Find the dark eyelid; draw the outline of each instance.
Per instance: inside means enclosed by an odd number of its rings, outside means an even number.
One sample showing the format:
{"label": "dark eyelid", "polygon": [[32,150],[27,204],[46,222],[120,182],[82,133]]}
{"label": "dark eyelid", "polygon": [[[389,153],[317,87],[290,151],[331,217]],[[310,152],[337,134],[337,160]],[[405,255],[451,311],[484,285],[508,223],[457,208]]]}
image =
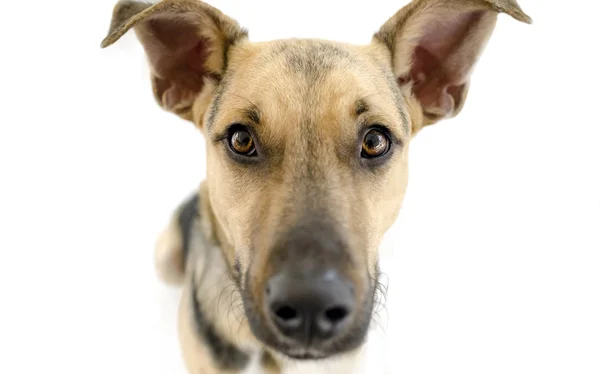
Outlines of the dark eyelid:
{"label": "dark eyelid", "polygon": [[376,129],[384,133],[391,141],[393,143],[400,146],[404,143],[402,139],[392,130],[388,127],[384,125],[379,123],[363,122],[361,125],[361,133],[366,134],[369,130]]}
{"label": "dark eyelid", "polygon": [[[232,126],[239,125],[244,126],[250,130],[251,134],[256,134],[255,127],[261,124],[261,116],[260,112],[256,106],[252,104],[251,106],[245,108],[233,109],[228,110],[236,113],[236,120],[231,122],[222,130],[216,133],[213,133],[209,135],[213,142],[217,143],[221,141],[226,138],[230,131]],[[211,128],[209,128],[209,134],[211,131],[214,126]]]}
{"label": "dark eyelid", "polygon": [[227,139],[232,129],[239,126],[244,127],[248,130],[253,137],[255,136],[255,132],[252,124],[248,123],[244,121],[236,121],[227,126],[222,130],[218,133],[212,134],[211,138],[214,143],[218,143],[223,141]]}

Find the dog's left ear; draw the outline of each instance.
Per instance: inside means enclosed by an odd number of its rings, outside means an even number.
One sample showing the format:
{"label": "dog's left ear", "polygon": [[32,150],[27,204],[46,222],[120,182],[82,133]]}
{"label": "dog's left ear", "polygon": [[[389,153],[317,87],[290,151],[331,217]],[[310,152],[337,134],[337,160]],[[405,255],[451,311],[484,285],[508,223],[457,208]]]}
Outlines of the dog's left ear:
{"label": "dog's left ear", "polygon": [[104,48],[114,43],[129,30],[133,28],[146,53],[151,70],[152,86],[155,98],[162,108],[188,120],[193,120],[192,107],[198,97],[210,87],[214,88],[224,74],[226,67],[227,52],[230,46],[248,36],[246,30],[240,27],[237,22],[225,15],[217,9],[199,0],[163,0],[155,5],[140,1],[122,0],[115,5],[108,35],[100,45]]}
{"label": "dog's left ear", "polygon": [[393,70],[400,85],[411,92],[420,105],[422,117],[413,123],[413,135],[423,127],[457,115],[461,111],[467,96],[471,74],[495,27],[498,14],[505,13],[522,22],[531,23],[531,19],[521,9],[515,0],[414,0],[386,22],[374,36],[374,41],[383,42],[391,52]]}

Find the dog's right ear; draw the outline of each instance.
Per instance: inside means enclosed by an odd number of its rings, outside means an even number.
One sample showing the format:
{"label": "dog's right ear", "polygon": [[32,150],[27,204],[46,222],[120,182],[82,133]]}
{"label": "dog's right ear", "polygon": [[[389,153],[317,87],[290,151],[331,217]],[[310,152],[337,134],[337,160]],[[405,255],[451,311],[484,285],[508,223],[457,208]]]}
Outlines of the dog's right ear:
{"label": "dog's right ear", "polygon": [[221,79],[226,69],[227,52],[230,46],[247,38],[247,31],[239,26],[237,22],[225,15],[217,9],[199,0],[164,0],[154,5],[142,1],[120,0],[114,8],[110,27],[107,37],[101,42],[102,49],[114,43],[128,31],[133,28],[146,53],[150,67],[153,91],[156,100],[162,108],[187,120],[194,121],[193,106],[201,94],[209,95]]}

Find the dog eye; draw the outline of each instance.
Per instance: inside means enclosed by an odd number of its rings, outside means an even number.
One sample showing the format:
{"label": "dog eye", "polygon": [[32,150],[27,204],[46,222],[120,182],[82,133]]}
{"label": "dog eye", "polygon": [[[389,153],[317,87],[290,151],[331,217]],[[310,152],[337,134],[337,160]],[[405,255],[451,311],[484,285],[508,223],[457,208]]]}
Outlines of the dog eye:
{"label": "dog eye", "polygon": [[229,141],[229,146],[235,153],[246,156],[253,156],[256,152],[255,145],[252,136],[248,130],[244,128],[237,128],[230,132]]}
{"label": "dog eye", "polygon": [[368,131],[363,140],[361,156],[364,158],[375,158],[380,157],[384,155],[389,151],[390,147],[390,141],[386,134],[380,130],[376,129],[372,129]]}

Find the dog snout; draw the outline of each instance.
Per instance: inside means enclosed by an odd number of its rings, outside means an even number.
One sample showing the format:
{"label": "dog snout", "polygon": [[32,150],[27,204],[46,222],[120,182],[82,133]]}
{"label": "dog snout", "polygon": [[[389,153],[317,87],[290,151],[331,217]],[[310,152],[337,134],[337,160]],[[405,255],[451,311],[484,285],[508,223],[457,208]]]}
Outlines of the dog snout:
{"label": "dog snout", "polygon": [[[360,246],[341,225],[336,225],[333,219],[313,219],[305,219],[280,231],[268,250],[268,256],[262,268],[256,267],[246,274],[246,284],[252,292],[245,300],[252,330],[270,346],[295,359],[313,359],[326,358],[355,348],[364,341],[369,324],[372,310],[372,291],[366,266],[361,262]],[[319,217],[317,213],[308,217]]]}
{"label": "dog snout", "polygon": [[297,343],[312,344],[325,341],[336,337],[351,320],[355,307],[355,299],[352,284],[335,270],[329,269],[321,272],[301,275],[284,272],[278,274],[269,279],[265,288],[265,302],[266,314],[280,333]]}

